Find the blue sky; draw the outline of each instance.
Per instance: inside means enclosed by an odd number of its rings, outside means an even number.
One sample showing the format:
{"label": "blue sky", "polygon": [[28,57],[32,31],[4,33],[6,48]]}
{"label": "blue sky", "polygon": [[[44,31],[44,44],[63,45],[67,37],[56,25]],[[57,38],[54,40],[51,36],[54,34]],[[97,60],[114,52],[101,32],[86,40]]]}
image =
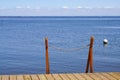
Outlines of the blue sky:
{"label": "blue sky", "polygon": [[13,16],[16,15],[25,16],[29,15],[27,16],[51,16],[49,15],[54,16],[52,15],[58,16],[67,15],[76,16],[93,15],[91,16],[95,15],[99,15],[103,16],[106,15],[111,16],[109,15],[114,16],[120,16],[120,0],[0,0],[0,16],[5,16],[3,15],[11,16],[9,15]]}

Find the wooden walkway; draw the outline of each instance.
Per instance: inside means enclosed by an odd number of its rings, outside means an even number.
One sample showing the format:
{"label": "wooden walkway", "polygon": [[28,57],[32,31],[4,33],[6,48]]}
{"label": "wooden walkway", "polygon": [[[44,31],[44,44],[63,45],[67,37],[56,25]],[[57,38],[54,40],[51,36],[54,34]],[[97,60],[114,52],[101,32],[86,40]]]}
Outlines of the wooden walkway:
{"label": "wooden walkway", "polygon": [[80,73],[66,74],[33,74],[19,75],[0,75],[0,80],[120,80],[120,72],[107,72],[105,73]]}

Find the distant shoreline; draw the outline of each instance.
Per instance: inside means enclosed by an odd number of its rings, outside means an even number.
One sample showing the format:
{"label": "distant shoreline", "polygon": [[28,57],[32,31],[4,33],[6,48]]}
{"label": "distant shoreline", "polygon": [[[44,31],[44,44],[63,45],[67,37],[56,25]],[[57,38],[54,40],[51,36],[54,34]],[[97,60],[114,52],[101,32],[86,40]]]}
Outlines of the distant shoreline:
{"label": "distant shoreline", "polygon": [[21,17],[26,18],[30,18],[28,17],[32,18],[30,17],[35,18],[120,18],[120,16],[0,16],[0,18],[9,18],[7,17],[12,18],[23,18]]}

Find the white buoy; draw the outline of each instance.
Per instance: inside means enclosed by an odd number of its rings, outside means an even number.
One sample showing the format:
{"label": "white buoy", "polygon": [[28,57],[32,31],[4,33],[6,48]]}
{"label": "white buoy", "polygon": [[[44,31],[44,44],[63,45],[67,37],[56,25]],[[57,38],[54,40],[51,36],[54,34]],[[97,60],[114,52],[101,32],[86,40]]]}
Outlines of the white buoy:
{"label": "white buoy", "polygon": [[104,39],[103,42],[103,44],[108,44],[108,40],[106,39]]}

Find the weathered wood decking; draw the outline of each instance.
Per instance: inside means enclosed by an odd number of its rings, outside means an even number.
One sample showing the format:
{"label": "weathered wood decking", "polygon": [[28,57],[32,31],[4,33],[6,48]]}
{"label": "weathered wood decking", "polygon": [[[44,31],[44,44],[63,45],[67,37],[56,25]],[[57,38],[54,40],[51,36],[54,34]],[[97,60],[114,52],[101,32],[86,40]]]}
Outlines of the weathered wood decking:
{"label": "weathered wood decking", "polygon": [[80,73],[66,74],[34,74],[32,75],[33,74],[21,75],[0,75],[0,80],[120,80],[120,72],[107,72],[105,73]]}

